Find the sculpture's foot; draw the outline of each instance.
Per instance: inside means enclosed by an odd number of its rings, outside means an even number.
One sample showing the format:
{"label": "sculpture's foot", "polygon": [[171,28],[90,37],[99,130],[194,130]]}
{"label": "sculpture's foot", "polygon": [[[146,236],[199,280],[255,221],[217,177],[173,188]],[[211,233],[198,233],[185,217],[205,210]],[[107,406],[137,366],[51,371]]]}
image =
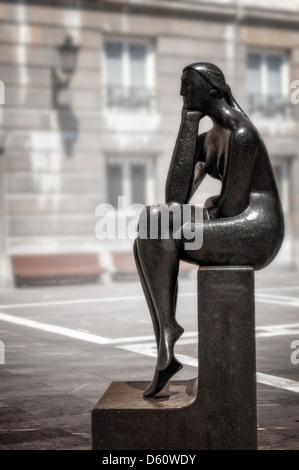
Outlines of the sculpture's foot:
{"label": "sculpture's foot", "polygon": [[172,360],[168,366],[165,370],[159,370],[156,368],[153,380],[151,383],[146,389],[143,394],[146,398],[152,397],[161,391],[171,378],[175,374],[182,369],[183,365],[173,356]]}
{"label": "sculpture's foot", "polygon": [[158,352],[157,367],[158,371],[163,371],[167,369],[170,365],[173,359],[174,355],[174,346],[176,342],[180,337],[183,334],[184,330],[179,324],[175,322],[170,328],[163,328],[160,333],[160,339]]}

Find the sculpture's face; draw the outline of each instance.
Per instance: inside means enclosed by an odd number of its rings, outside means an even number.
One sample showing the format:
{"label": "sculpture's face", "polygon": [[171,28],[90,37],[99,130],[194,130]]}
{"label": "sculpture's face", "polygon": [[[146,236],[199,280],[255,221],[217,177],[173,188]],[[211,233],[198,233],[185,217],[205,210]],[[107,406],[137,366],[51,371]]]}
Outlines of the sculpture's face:
{"label": "sculpture's face", "polygon": [[184,103],[184,108],[192,110],[198,110],[204,113],[206,111],[210,96],[209,93],[209,87],[207,83],[203,78],[201,74],[192,69],[188,69],[183,72],[181,82],[181,88],[180,93],[183,97]]}

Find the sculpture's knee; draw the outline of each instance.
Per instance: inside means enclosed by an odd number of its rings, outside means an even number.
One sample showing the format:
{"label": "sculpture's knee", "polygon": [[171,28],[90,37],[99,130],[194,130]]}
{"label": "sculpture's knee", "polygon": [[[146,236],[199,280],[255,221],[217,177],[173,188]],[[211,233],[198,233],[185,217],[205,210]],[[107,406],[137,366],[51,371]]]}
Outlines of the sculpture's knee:
{"label": "sculpture's knee", "polygon": [[153,240],[160,239],[173,239],[173,231],[180,231],[182,223],[181,212],[181,205],[174,203],[172,204],[162,204],[144,207],[139,216],[138,235],[140,239],[149,239]]}
{"label": "sculpture's knee", "polygon": [[137,233],[138,233],[138,238],[145,239],[149,238],[148,235],[148,229],[150,225],[150,220],[151,206],[145,206],[140,213],[139,217]]}

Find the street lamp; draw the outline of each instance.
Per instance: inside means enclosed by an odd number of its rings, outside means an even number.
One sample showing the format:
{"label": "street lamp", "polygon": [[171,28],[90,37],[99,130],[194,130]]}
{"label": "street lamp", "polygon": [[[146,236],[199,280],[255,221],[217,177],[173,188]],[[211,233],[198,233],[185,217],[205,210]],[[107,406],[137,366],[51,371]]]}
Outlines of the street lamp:
{"label": "street lamp", "polygon": [[59,55],[59,68],[66,74],[71,74],[74,72],[77,56],[78,50],[79,48],[73,42],[72,38],[69,36],[67,36],[64,42],[61,46],[58,47]]}
{"label": "street lamp", "polygon": [[57,48],[58,50],[58,66],[54,68],[52,72],[53,82],[53,102],[54,106],[61,105],[58,94],[63,89],[68,87],[70,79],[74,72],[78,53],[79,47],[74,44],[72,38],[69,36],[67,36],[63,44]]}

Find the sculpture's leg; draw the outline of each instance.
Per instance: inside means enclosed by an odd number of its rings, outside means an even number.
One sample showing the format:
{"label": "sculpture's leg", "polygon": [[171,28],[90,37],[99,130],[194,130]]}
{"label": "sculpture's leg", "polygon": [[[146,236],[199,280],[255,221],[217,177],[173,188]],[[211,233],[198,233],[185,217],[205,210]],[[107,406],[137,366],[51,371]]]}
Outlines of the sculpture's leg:
{"label": "sculpture's leg", "polygon": [[[152,319],[153,327],[156,339],[157,347],[159,346],[160,335],[160,331],[159,322],[155,307],[142,269],[139,258],[137,246],[137,241],[135,240],[133,248],[134,257],[137,270],[141,284],[145,297],[150,313]],[[176,311],[177,300],[178,294],[178,283],[177,281],[175,290],[174,309]]]}
{"label": "sculpture's leg", "polygon": [[150,313],[152,319],[153,327],[156,339],[157,347],[159,346],[160,335],[160,331],[159,322],[154,304],[149,290],[144,275],[140,262],[138,253],[137,244],[137,240],[135,240],[133,250],[135,261],[136,266],[139,277],[141,284],[145,297]]}
{"label": "sculpture's leg", "polygon": [[160,337],[158,347],[158,356],[156,369],[153,381],[144,394],[146,396],[152,396],[159,392],[166,384],[172,376],[183,367],[177,360],[174,355],[174,345],[183,332],[183,328],[176,322],[175,315],[178,288],[177,281],[179,262],[178,250],[175,241],[171,239],[167,240],[158,240],[142,239],[138,238],[136,242],[135,251],[135,255],[138,261],[137,265],[141,276],[141,282],[146,294],[147,299],[150,299],[149,306],[152,316],[155,329],[155,323],[158,318]]}

